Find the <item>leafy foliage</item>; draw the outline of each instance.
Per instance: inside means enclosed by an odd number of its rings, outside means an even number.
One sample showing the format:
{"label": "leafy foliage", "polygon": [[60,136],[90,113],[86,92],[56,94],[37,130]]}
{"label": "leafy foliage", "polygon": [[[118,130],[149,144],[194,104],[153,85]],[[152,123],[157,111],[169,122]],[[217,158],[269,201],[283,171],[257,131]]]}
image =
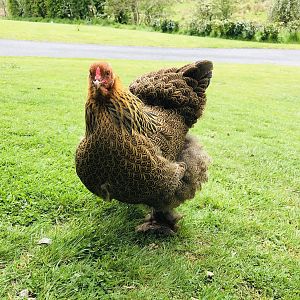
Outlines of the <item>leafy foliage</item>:
{"label": "leafy foliage", "polygon": [[173,20],[169,20],[167,19],[159,20],[159,19],[153,21],[152,26],[156,31],[161,31],[165,33],[169,33],[176,32],[179,30],[179,23]]}
{"label": "leafy foliage", "polygon": [[8,0],[8,4],[9,10],[11,15],[15,17],[21,16],[26,17],[43,17],[60,18],[79,19],[83,19],[92,16],[97,16],[103,13],[104,4],[105,0],[83,0],[81,1],[71,0]]}
{"label": "leafy foliage", "polygon": [[108,17],[113,17],[116,22],[121,23],[130,23],[139,24],[143,23],[149,25],[156,19],[162,18],[167,7],[171,0],[154,0],[150,1],[146,0],[106,0],[105,11]]}
{"label": "leafy foliage", "polygon": [[108,17],[113,18],[117,22],[121,24],[127,24],[130,18],[131,8],[131,4],[133,3],[128,3],[128,1],[126,0],[106,0],[105,3],[105,12]]}
{"label": "leafy foliage", "polygon": [[188,26],[187,32],[192,35],[218,37],[234,39],[265,41],[271,42],[300,41],[299,36],[300,36],[298,23],[300,18],[300,0],[276,0],[272,9],[272,19],[277,22],[269,23],[260,23],[244,20],[236,20],[230,18],[234,11],[234,0],[206,0],[200,2],[197,7],[194,17],[191,21]]}
{"label": "leafy foliage", "polygon": [[198,4],[194,15],[196,19],[202,20],[205,21],[215,19],[223,20],[228,19],[231,17],[234,11],[234,0],[203,0],[205,1],[200,1]]}
{"label": "leafy foliage", "polygon": [[16,0],[8,0],[8,9],[11,15],[16,17],[21,16],[22,16],[22,12],[19,2]]}
{"label": "leafy foliage", "polygon": [[271,9],[270,15],[270,19],[274,22],[282,22],[286,24],[292,21],[300,20],[300,0],[275,0]]}
{"label": "leafy foliage", "polygon": [[166,18],[166,11],[169,7],[169,6],[172,2],[169,0],[150,0],[152,1],[144,0],[140,0],[141,21],[147,25],[150,25],[156,19]]}
{"label": "leafy foliage", "polygon": [[[9,10],[12,17],[41,17],[75,19],[82,19],[96,17],[112,19],[116,22],[122,24],[126,24],[130,23],[139,24],[143,23],[150,26],[154,19],[160,19],[165,17],[164,13],[170,2],[170,0],[155,0],[151,1],[145,0],[84,0],[80,1],[74,0],[8,0]],[[172,25],[167,25],[167,31],[170,32]]]}
{"label": "leafy foliage", "polygon": [[234,11],[234,0],[211,0],[214,13],[217,18],[221,20],[228,19],[231,17]]}
{"label": "leafy foliage", "polygon": [[192,35],[204,36],[219,37],[235,39],[252,40],[260,41],[279,42],[284,41],[286,38],[290,41],[300,41],[298,33],[299,31],[299,22],[295,21],[287,24],[277,23],[260,24],[250,21],[246,21],[222,20],[215,19],[210,21],[193,20],[189,25],[187,32]]}

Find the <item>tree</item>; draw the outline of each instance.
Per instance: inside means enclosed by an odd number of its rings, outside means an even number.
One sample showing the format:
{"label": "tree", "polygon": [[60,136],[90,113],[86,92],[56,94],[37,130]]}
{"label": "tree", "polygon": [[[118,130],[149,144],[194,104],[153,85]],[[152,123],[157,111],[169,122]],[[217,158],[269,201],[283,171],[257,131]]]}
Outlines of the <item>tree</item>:
{"label": "tree", "polygon": [[45,17],[46,15],[46,10],[45,1],[43,0],[33,0],[31,6],[31,10],[29,14],[30,16],[37,17]]}
{"label": "tree", "polygon": [[0,9],[2,9],[4,17],[5,16],[7,16],[7,13],[6,0],[0,0]]}
{"label": "tree", "polygon": [[123,0],[106,0],[105,11],[107,15],[114,18],[116,22],[122,23],[126,23],[131,22],[137,24],[144,23],[148,25],[155,19],[162,18],[171,0]]}
{"label": "tree", "polygon": [[287,23],[291,21],[298,20],[300,20],[300,0],[275,0],[272,7],[271,6],[270,17],[271,21]]}
{"label": "tree", "polygon": [[203,21],[210,21],[213,19],[218,19],[222,20],[229,19],[232,15],[234,11],[235,4],[235,0],[204,0],[199,3],[195,14],[195,19]]}
{"label": "tree", "polygon": [[132,7],[132,0],[106,0],[105,7],[104,11],[108,16],[114,18],[115,21],[119,23],[124,24],[128,23],[130,18]]}
{"label": "tree", "polygon": [[205,0],[198,4],[195,14],[195,19],[198,20],[208,21],[212,20],[214,16],[212,0]]}
{"label": "tree", "polygon": [[216,17],[217,16],[220,20],[228,19],[232,16],[234,9],[234,1],[232,0],[213,0],[213,5]]}
{"label": "tree", "polygon": [[154,20],[164,18],[166,14],[166,10],[172,2],[169,0],[154,0],[150,1],[146,0],[139,0],[140,4],[140,10],[142,15],[143,21],[145,24],[150,25]]}

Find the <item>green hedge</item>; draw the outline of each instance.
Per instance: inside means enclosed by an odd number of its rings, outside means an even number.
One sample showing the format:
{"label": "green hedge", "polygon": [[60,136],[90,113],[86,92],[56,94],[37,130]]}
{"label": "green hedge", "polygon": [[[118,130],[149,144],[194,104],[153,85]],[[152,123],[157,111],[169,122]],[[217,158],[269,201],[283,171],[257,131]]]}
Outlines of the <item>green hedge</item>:
{"label": "green hedge", "polygon": [[8,0],[8,5],[9,11],[12,17],[37,17],[60,18],[79,19],[83,19],[96,16],[103,14],[105,0],[80,0],[82,1],[74,0]]}
{"label": "green hedge", "polygon": [[279,23],[259,24],[254,22],[246,21],[221,20],[201,21],[193,20],[189,25],[186,31],[189,35],[206,36],[228,38],[232,39],[251,40],[261,41],[282,42],[292,41],[299,42],[300,40],[300,21],[293,21],[287,24]]}
{"label": "green hedge", "polygon": [[162,19],[164,20],[158,19],[156,20],[154,20],[151,25],[154,29],[154,30],[159,31],[163,31],[161,32],[167,33],[178,32],[179,30],[179,23],[176,21],[168,19]]}

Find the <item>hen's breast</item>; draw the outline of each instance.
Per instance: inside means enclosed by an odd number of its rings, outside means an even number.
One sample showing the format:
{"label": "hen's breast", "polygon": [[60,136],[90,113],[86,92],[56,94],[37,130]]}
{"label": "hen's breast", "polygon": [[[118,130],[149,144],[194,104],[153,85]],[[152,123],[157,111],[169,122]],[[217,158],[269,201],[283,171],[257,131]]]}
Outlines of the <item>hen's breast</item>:
{"label": "hen's breast", "polygon": [[163,166],[161,161],[158,157],[159,153],[158,146],[154,145],[154,139],[161,142],[157,134],[152,136],[153,142],[148,137],[134,131],[131,133],[116,127],[109,117],[105,120],[105,115],[98,118],[99,125],[96,131],[92,134],[85,137],[78,146],[76,153],[76,171],[83,184],[93,193],[99,196],[106,197],[105,192],[109,192],[110,198],[114,198],[127,203],[145,203],[154,197],[159,198],[161,194],[161,190],[152,191],[154,184],[159,181],[163,191],[167,186],[161,171]]}
{"label": "hen's breast", "polygon": [[82,140],[77,149],[76,156],[76,172],[83,183],[91,192],[104,198],[109,194],[110,198],[114,198],[127,203],[154,203],[155,199],[168,199],[169,195],[173,193],[178,183],[177,164],[173,162],[176,161],[182,150],[187,130],[187,126],[184,123],[183,118],[174,111],[156,107],[144,106],[144,111],[155,115],[156,123],[156,130],[146,133],[140,133],[134,130],[130,132],[125,129],[118,128],[110,116],[105,114],[97,116],[97,129],[93,133],[88,135]]}
{"label": "hen's breast", "polygon": [[92,134],[86,136],[80,143],[77,148],[75,157],[77,174],[85,186],[93,193],[97,195],[101,195],[100,188],[102,184],[105,184],[110,177],[114,176],[118,169],[116,170],[118,157],[122,155],[122,150],[120,146],[117,150],[114,145],[116,143],[116,134],[114,134],[113,127],[109,122],[103,122],[103,124]]}

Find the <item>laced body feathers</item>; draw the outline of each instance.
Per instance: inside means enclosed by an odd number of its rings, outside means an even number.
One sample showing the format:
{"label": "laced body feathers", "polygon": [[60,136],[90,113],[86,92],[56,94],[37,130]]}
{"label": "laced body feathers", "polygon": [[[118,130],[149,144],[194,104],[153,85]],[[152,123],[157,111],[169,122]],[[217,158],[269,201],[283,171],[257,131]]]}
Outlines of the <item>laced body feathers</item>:
{"label": "laced body feathers", "polygon": [[144,75],[131,84],[130,91],[125,91],[117,78],[112,89],[104,93],[99,97],[93,89],[89,87],[88,97],[85,108],[86,134],[76,150],[76,171],[83,184],[93,193],[107,199],[115,198],[120,201],[130,203],[143,203],[160,210],[166,210],[179,205],[185,200],[193,198],[197,189],[207,180],[207,169],[209,162],[208,156],[199,144],[187,135],[188,130],[202,114],[206,100],[204,92],[208,85],[211,77],[211,63],[204,61],[182,67],[162,70]]}

